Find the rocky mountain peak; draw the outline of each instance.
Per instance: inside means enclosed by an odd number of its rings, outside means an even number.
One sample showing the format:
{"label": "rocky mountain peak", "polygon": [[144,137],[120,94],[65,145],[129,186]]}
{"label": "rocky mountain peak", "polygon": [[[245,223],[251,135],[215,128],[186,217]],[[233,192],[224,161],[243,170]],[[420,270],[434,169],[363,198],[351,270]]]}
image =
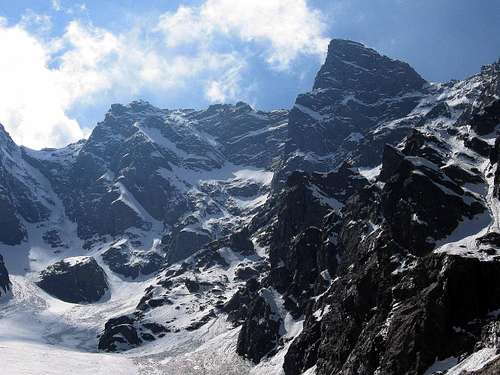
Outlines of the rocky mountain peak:
{"label": "rocky mountain peak", "polygon": [[329,44],[327,57],[316,78],[314,85],[314,89],[336,88],[341,89],[365,90],[386,95],[395,95],[399,93],[412,91],[420,89],[426,82],[417,72],[406,63],[382,55],[373,49],[367,47],[360,43],[341,39],[333,39]]}
{"label": "rocky mountain peak", "polygon": [[16,146],[14,142],[7,131],[4,126],[0,123],[0,147],[2,146],[6,147],[10,149],[16,148]]}
{"label": "rocky mountain peak", "polygon": [[121,126],[128,126],[133,125],[133,123],[141,119],[154,116],[161,116],[168,112],[158,108],[146,101],[140,100],[136,101],[133,101],[126,105],[116,103],[112,104],[105,116],[104,120],[97,125],[113,125],[117,124]]}
{"label": "rocky mountain peak", "polygon": [[[405,116],[415,108],[423,96],[428,94],[430,89],[425,80],[406,63],[384,56],[360,43],[339,39],[333,39],[329,46],[327,57],[316,78],[312,91],[298,96],[294,106],[290,113],[288,132],[289,137],[286,150],[288,157],[286,170],[302,169],[308,171],[331,170],[340,164],[349,152],[366,142],[370,133],[383,124]],[[381,156],[377,150],[377,155],[371,155],[372,162],[377,163]],[[303,153],[308,153],[308,158],[299,157]]]}
{"label": "rocky mountain peak", "polygon": [[147,101],[143,100],[137,100],[130,102],[127,106],[119,103],[112,104],[108,113],[115,115],[121,115],[126,113],[135,112],[146,112],[151,111],[155,112],[159,110]]}
{"label": "rocky mountain peak", "polygon": [[255,111],[248,103],[241,101],[240,101],[235,104],[214,104],[209,106],[207,110],[208,113],[216,112],[221,113],[231,112],[246,113]]}

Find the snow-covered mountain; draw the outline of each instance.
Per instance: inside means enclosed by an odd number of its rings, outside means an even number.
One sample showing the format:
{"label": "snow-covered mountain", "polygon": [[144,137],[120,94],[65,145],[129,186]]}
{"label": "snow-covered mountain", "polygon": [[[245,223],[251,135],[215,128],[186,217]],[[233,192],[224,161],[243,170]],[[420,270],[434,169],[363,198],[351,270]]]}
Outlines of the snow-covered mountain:
{"label": "snow-covered mountain", "polygon": [[63,148],[37,151],[17,146],[0,126],[0,250],[6,266],[0,260],[0,357],[12,374],[19,370],[17,363],[29,354],[42,359],[37,363],[26,360],[26,373],[63,373],[70,366],[77,373],[98,373],[104,364],[117,373],[146,374],[430,374],[435,372],[489,374],[499,370],[500,248],[499,205],[500,99],[500,60],[469,79],[440,84],[426,82],[408,64],[388,58],[356,42],[333,39],[311,92],[299,95],[291,111],[258,112],[245,103],[212,106],[205,110],[166,110],[138,100],[126,106],[114,104],[89,138]]}

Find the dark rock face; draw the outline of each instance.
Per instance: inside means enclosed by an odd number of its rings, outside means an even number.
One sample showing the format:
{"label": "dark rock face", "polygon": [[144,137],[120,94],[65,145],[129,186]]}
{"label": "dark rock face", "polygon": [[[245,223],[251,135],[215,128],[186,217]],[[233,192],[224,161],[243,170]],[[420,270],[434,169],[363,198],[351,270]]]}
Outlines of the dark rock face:
{"label": "dark rock face", "polygon": [[[312,296],[324,291],[331,281],[329,276],[335,274],[337,266],[336,236],[331,229],[322,230],[324,223],[329,223],[332,229],[338,226],[338,211],[349,196],[367,182],[347,167],[343,166],[333,173],[317,173],[310,175],[303,172],[294,172],[288,178],[286,188],[269,203],[270,208],[267,212],[270,221],[269,256],[270,267],[269,274],[263,280],[264,291],[270,302],[272,293],[266,288],[272,288],[281,293],[285,307],[295,318],[299,318]],[[272,323],[264,323],[265,315],[271,314],[272,309],[265,304],[274,305],[265,301],[253,292],[241,291],[234,297],[243,308],[229,308],[229,318],[234,322],[244,322],[238,338],[238,353],[257,362],[277,349],[284,332],[279,324],[283,318],[274,312]],[[264,225],[265,217],[255,217],[253,225]],[[262,340],[270,340],[270,345],[264,346]],[[228,307],[237,304],[229,300]]]}
{"label": "dark rock face", "polygon": [[[333,250],[329,255],[324,257],[311,250],[312,263],[305,262],[313,268],[306,268],[302,271],[296,269],[302,267],[301,260],[305,256],[301,254],[303,245],[296,236],[309,227],[319,227],[328,215],[333,221],[332,210],[339,209],[350,195],[367,182],[345,165],[333,172],[323,174],[314,173],[310,176],[302,172],[294,172],[288,178],[286,187],[276,198],[276,203],[273,209],[276,213],[277,221],[273,226],[270,241],[269,259],[271,267],[270,279],[272,285],[280,291],[284,291],[290,287],[294,274],[298,277],[301,272],[310,273],[316,278],[322,270],[331,269],[335,268],[335,254]],[[323,241],[320,234],[311,228],[308,236],[316,236],[313,242],[317,245]],[[297,289],[308,288],[307,283],[298,283]],[[322,263],[322,269],[315,268],[318,262]]]}
{"label": "dark rock face", "polygon": [[102,351],[111,352],[117,352],[129,349],[138,346],[144,342],[152,341],[159,337],[163,337],[169,330],[160,324],[152,322],[145,322],[141,325],[136,324],[136,320],[137,316],[132,314],[127,316],[122,316],[110,319],[105,325],[104,332],[99,338],[98,349]]}
{"label": "dark rock face", "polygon": [[117,351],[121,346],[136,345],[140,344],[142,342],[138,336],[137,332],[133,324],[135,320],[126,316],[110,319],[105,326],[105,333],[100,337],[98,345],[98,350],[109,351]]}
{"label": "dark rock face", "polygon": [[[434,169],[435,163],[427,164],[421,162],[430,159],[424,159],[421,152],[404,151],[411,155],[406,156],[402,153],[387,147],[385,152],[391,156],[384,156],[384,162],[380,178],[386,181],[381,198],[383,202],[383,214],[391,225],[391,229],[395,239],[404,247],[418,250],[420,254],[425,253],[432,249],[433,243],[430,238],[439,239],[452,232],[464,216],[470,218],[484,211],[482,203],[473,196],[467,196],[458,183],[445,176],[439,170]],[[447,216],[440,214],[445,206],[447,210]],[[385,177],[391,173],[391,178]],[[449,190],[454,194],[448,194]]]}
{"label": "dark rock face", "polygon": [[193,230],[189,228],[182,228],[182,229],[174,232],[167,251],[167,259],[170,264],[187,258],[200,249],[211,240],[210,234],[200,230]]}
{"label": "dark rock face", "polygon": [[16,211],[11,202],[5,198],[0,200],[0,211],[2,212],[2,216],[0,218],[0,241],[8,245],[15,245],[20,243],[26,237],[26,232],[20,220],[16,214]]}
{"label": "dark rock face", "polygon": [[104,295],[108,289],[106,275],[102,269],[92,257],[76,257],[74,258],[67,258],[48,267],[40,273],[40,279],[37,283],[38,286],[51,295],[66,302],[75,303],[91,303],[99,301]]}
{"label": "dark rock face", "polygon": [[[248,310],[251,305],[258,297],[258,292],[261,286],[259,282],[254,278],[250,278],[245,284],[245,286],[239,289],[222,307],[222,311],[228,314],[228,320],[235,325],[239,325],[245,322],[245,320],[248,314]],[[243,355],[246,351],[242,348]]]}
{"label": "dark rock face", "polygon": [[276,347],[279,339],[282,334],[281,330],[282,322],[275,299],[270,290],[266,289],[261,289],[256,297],[250,303],[248,307],[248,314],[253,318],[246,320],[243,324],[239,335],[236,349],[239,354],[257,363],[265,356],[271,354]]}
{"label": "dark rock face", "polygon": [[235,272],[236,279],[237,278],[241,280],[246,280],[250,279],[255,278],[259,275],[259,271],[256,268],[252,267],[241,267],[243,268],[238,268]]}
{"label": "dark rock face", "polygon": [[[296,316],[300,316],[300,312],[303,311],[304,306],[296,306],[296,301],[302,301],[306,299],[308,294],[312,296],[313,292],[311,285],[315,284],[321,276],[321,272],[325,272],[329,274],[328,268],[329,264],[323,264],[319,261],[320,253],[322,249],[324,240],[323,233],[319,228],[313,227],[309,227],[298,235],[292,242],[287,261],[287,268],[294,271],[289,285],[284,294],[288,309],[295,313]],[[336,266],[332,263],[331,268]],[[320,269],[321,265],[325,268]]]}
{"label": "dark rock face", "polygon": [[362,44],[348,40],[334,39],[330,43],[326,60],[316,78],[313,89],[343,88],[348,87],[369,92],[374,96],[379,93],[393,95],[403,92],[407,92],[420,89],[426,82],[406,63],[388,58],[379,54],[374,50],[366,47]]}
{"label": "dark rock face", "polygon": [[49,214],[49,207],[51,202],[47,201],[40,196],[44,193],[36,184],[36,180],[32,175],[33,173],[24,165],[21,154],[21,150],[12,140],[0,123],[0,236],[0,242],[10,245],[16,245],[26,238],[26,230],[22,223],[22,219],[29,223],[35,223],[47,218]]}
{"label": "dark rock face", "polygon": [[486,157],[488,157],[492,151],[490,145],[486,142],[482,140],[477,137],[473,137],[465,140],[464,143],[465,146],[471,149],[480,155]]}
{"label": "dark rock face", "polygon": [[229,246],[234,250],[243,255],[251,255],[255,253],[254,246],[252,242],[249,238],[250,234],[248,230],[245,227],[243,230],[237,231],[233,233],[229,236]]}
{"label": "dark rock face", "polygon": [[128,243],[123,244],[114,246],[107,250],[102,254],[102,258],[112,271],[129,278],[135,279],[141,275],[148,275],[158,271],[165,262],[165,259],[160,255],[154,252],[147,252],[128,249]]}
{"label": "dark rock face", "polygon": [[0,255],[0,296],[5,295],[10,291],[11,287],[11,283],[9,278],[9,274],[5,265],[4,262],[2,255]]}
{"label": "dark rock face", "polygon": [[247,103],[239,102],[234,105],[219,104],[210,106],[206,111],[197,111],[190,114],[189,118],[195,120],[197,128],[208,133],[223,145],[223,153],[232,163],[243,165],[254,165],[258,167],[270,167],[276,157],[278,157],[283,149],[283,141],[287,135],[288,110],[277,110],[270,112],[255,111]]}
{"label": "dark rock face", "polygon": [[[389,374],[421,374],[438,358],[445,358],[472,351],[481,333],[469,322],[475,317],[485,316],[489,309],[498,305],[499,290],[487,291],[484,285],[490,285],[498,267],[498,263],[484,263],[477,260],[439,255],[431,255],[420,260],[414,269],[392,276],[393,280],[375,279],[365,272],[357,276],[349,275],[357,280],[350,284],[356,286],[349,290],[344,279],[336,286],[331,299],[322,306],[328,306],[326,314],[319,320],[312,315],[305,323],[305,330],[292,345],[285,359],[284,367],[288,374],[298,374],[317,360],[319,374],[342,373],[374,373],[378,368]],[[392,293],[383,285],[388,282],[394,285]],[[301,350],[307,351],[305,356],[300,356]]]}

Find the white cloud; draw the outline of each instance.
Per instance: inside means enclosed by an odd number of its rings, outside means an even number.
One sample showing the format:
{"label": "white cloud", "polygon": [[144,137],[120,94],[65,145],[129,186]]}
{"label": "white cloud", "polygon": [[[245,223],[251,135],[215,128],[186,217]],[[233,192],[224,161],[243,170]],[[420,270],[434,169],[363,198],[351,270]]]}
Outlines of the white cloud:
{"label": "white cloud", "polygon": [[59,72],[48,68],[50,57],[48,50],[44,45],[20,26],[9,27],[4,24],[0,26],[0,49],[2,53],[2,59],[0,59],[0,81],[2,85],[0,92],[0,119],[17,142],[36,147],[62,144],[83,137],[83,133],[76,121],[68,117],[65,113],[69,100],[64,89],[58,82],[60,78]]}
{"label": "white cloud", "polygon": [[31,10],[27,10],[22,16],[20,21],[20,25],[24,28],[29,29],[34,29],[34,31],[40,34],[47,33],[51,29],[52,25],[52,21],[50,16],[42,14],[38,14]]}
{"label": "white cloud", "polygon": [[292,61],[300,54],[306,54],[324,56],[328,43],[328,39],[324,37],[325,26],[319,12],[308,7],[306,0],[261,0],[245,1],[223,0],[206,0],[201,6],[195,7],[180,6],[176,12],[165,13],[161,17],[157,28],[164,32],[167,45],[173,47],[190,43],[208,44],[215,38],[222,36],[229,37],[236,37],[245,42],[262,42],[268,44],[266,55],[267,61],[274,67],[278,69],[286,69]]}
{"label": "white cloud", "polygon": [[69,15],[72,15],[76,13],[82,13],[87,11],[87,6],[85,3],[81,3],[69,2],[69,6],[67,0],[64,5],[64,7],[61,1],[62,0],[53,0],[51,1],[52,9],[56,12],[63,12]]}
{"label": "white cloud", "polygon": [[[241,78],[240,73],[245,68],[245,64],[241,63],[235,64],[230,68],[221,76],[207,82],[205,93],[205,97],[211,102],[225,102],[236,99],[242,92],[240,84]],[[247,91],[251,89],[251,87],[247,87]]]}
{"label": "white cloud", "polygon": [[52,8],[56,11],[60,11],[62,9],[61,5],[61,1],[59,0],[52,0]]}
{"label": "white cloud", "polygon": [[[319,13],[309,8],[305,0],[256,0],[252,1],[206,0],[200,7],[179,7],[176,12],[162,15],[153,22],[143,22],[118,33],[77,21],[70,21],[61,35],[50,36],[51,18],[28,11],[18,24],[10,25],[0,16],[0,80],[2,87],[0,94],[0,119],[16,142],[34,148],[62,146],[86,136],[86,132],[71,115],[76,107],[83,108],[127,94],[137,96],[146,91],[158,95],[184,90],[199,92],[210,102],[222,102],[248,99],[255,87],[252,81],[241,79],[247,70],[249,52],[255,58],[255,48],[248,48],[247,42],[257,43],[257,51],[264,51],[265,59],[273,68],[284,69],[301,54],[320,55],[325,54],[327,41],[322,37],[323,27]],[[53,1],[53,9],[64,10],[60,1]]]}

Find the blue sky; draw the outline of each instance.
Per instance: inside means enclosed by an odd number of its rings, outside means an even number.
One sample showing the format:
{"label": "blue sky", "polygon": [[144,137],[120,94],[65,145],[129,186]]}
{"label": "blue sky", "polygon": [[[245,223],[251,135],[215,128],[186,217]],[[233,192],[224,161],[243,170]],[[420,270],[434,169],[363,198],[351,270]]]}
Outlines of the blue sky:
{"label": "blue sky", "polygon": [[135,99],[145,99],[163,108],[203,108],[215,102],[246,101],[260,109],[289,108],[298,93],[308,91],[324,56],[329,38],[346,38],[360,41],[392,57],[408,61],[426,80],[439,81],[467,77],[500,57],[500,0],[438,0],[210,0],[170,1],[24,0],[12,1],[0,0],[0,47],[3,57],[0,63],[0,80],[4,88],[0,98],[0,119],[17,142],[36,148],[63,145],[87,135],[114,101],[125,103]]}

